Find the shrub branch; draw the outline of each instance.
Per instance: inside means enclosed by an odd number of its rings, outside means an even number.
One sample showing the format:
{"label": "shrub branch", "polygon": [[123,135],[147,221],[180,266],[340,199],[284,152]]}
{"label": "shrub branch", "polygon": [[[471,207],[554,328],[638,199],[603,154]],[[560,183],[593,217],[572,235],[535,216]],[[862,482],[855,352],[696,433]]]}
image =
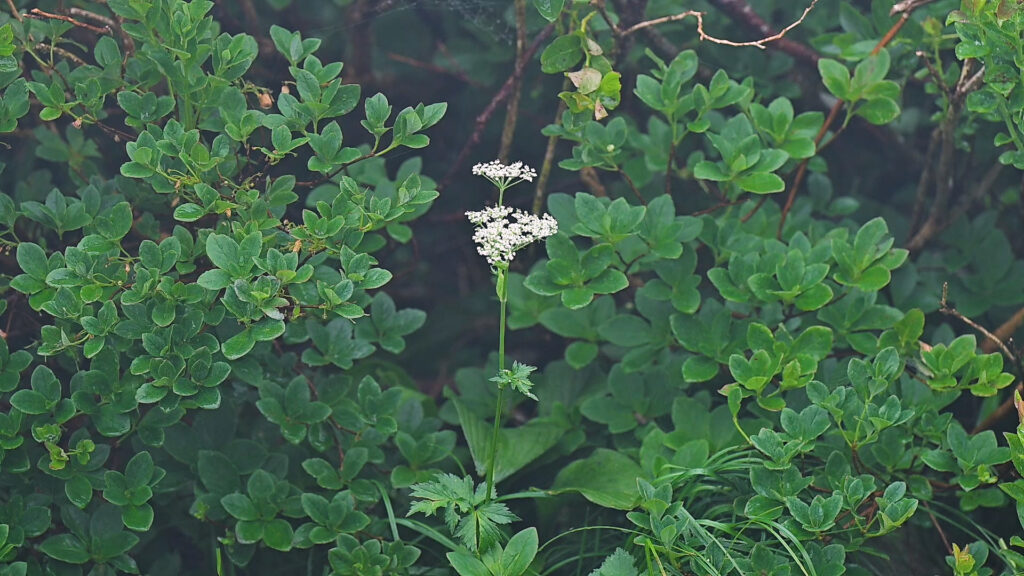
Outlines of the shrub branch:
{"label": "shrub branch", "polygon": [[29,18],[44,20],[45,19],[51,19],[63,21],[73,25],[99,34],[112,34],[114,30],[109,26],[99,27],[94,25],[82,22],[72,17],[59,14],[49,13],[37,8],[33,8],[30,12],[24,15]]}
{"label": "shrub branch", "polygon": [[540,47],[554,31],[554,24],[548,24],[535,38],[515,67],[513,72],[481,113],[476,118],[474,130],[466,142],[439,186],[438,191],[446,188],[476,145],[480,142],[483,132],[492,116],[500,105],[511,96],[516,79],[523,75],[526,63],[530,61]]}
{"label": "shrub branch", "polygon": [[[507,162],[516,131],[523,82],[521,73],[515,78],[511,95],[508,101],[505,120],[501,136],[498,157],[502,162]],[[525,65],[523,58],[526,47],[526,0],[515,0],[516,36],[516,54],[515,65],[518,70]]]}
{"label": "shrub branch", "polygon": [[[785,204],[782,211],[778,228],[777,236],[781,238],[788,214],[794,202],[796,194],[803,182],[810,159],[805,159],[799,165],[789,190]],[[883,49],[898,33],[909,18],[911,11],[903,13],[872,50],[871,55],[875,55]],[[826,120],[815,139],[815,146],[819,145],[830,127],[834,123],[845,103],[839,99],[832,107]]]}

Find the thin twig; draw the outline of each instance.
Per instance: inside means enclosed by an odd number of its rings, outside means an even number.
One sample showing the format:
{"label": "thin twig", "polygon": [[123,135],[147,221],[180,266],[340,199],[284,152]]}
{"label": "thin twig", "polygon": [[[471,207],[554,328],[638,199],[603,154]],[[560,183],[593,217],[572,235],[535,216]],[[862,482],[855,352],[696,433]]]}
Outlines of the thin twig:
{"label": "thin twig", "polygon": [[697,30],[700,40],[735,47],[756,47],[763,50],[767,48],[767,44],[781,39],[790,31],[801,24],[807,16],[816,5],[819,0],[812,0],[797,20],[776,34],[755,41],[735,42],[714,37],[704,31],[703,22],[704,12],[690,10],[682,13],[641,22],[621,31],[621,36],[627,36],[644,28],[660,24],[682,20],[691,17],[695,18],[697,22]]}
{"label": "thin twig", "polygon": [[746,202],[746,199],[736,199],[738,200],[731,201],[721,202],[711,207],[694,212],[689,215],[694,217],[712,213],[723,208],[739,204]]}
{"label": "thin twig", "polygon": [[[454,70],[463,77],[469,79],[469,75],[456,58],[454,58],[443,41],[438,40],[436,44],[437,49],[447,58],[452,70]],[[474,85],[481,85],[477,82],[470,79],[469,81]]]}
{"label": "thin twig", "polygon": [[353,24],[351,34],[351,54],[349,58],[352,70],[351,76],[356,77],[363,84],[373,84],[374,75],[373,66],[373,32],[371,20],[368,15],[374,8],[368,0],[356,0],[350,9],[348,15]]}
{"label": "thin twig", "polygon": [[[545,199],[547,186],[554,163],[554,156],[559,138],[557,134],[552,134],[548,139],[543,162],[538,176],[533,203],[532,210],[535,215],[539,215],[542,212]],[[559,103],[556,109],[555,117],[553,123],[559,122],[567,106],[563,100],[559,99]],[[570,83],[570,79],[564,78],[562,91],[568,90]]]}
{"label": "thin twig", "polygon": [[[124,52],[122,62],[122,67],[126,64],[129,58],[134,54],[135,48],[135,44],[134,40],[130,35],[126,33],[123,27],[124,19],[120,16],[115,14],[113,17],[108,19],[114,23],[111,26],[116,32],[121,39]],[[97,20],[102,17],[94,14],[91,18]],[[107,0],[99,0],[99,3],[105,4]],[[68,12],[72,12],[78,9],[72,9]]]}
{"label": "thin twig", "polygon": [[99,128],[116,142],[131,142],[135,140],[136,136],[125,132],[106,124],[99,120],[95,120],[95,125]]}
{"label": "thin twig", "polygon": [[915,230],[920,222],[927,197],[927,193],[932,183],[932,160],[941,138],[941,131],[937,126],[932,132],[929,138],[929,142],[924,159],[925,164],[922,170],[915,197],[915,201],[909,222],[909,230]]}
{"label": "thin twig", "polygon": [[595,7],[611,31],[618,37],[624,34],[618,25],[611,17],[603,0],[591,0],[591,4]]}
{"label": "thin twig", "polygon": [[957,220],[961,216],[966,213],[971,206],[989,194],[992,189],[1005,168],[1005,165],[997,162],[992,165],[985,173],[974,188],[969,194],[963,194],[955,209],[951,211],[949,216],[943,224],[936,228],[936,232],[940,232]]}
{"label": "thin twig", "polygon": [[620,168],[618,171],[623,177],[626,182],[634,195],[639,201],[641,204],[646,205],[647,203],[639,191],[637,187],[630,177],[626,171]]}
{"label": "thin twig", "polygon": [[642,31],[649,41],[667,58],[672,58],[680,52],[680,49],[676,46],[655,28],[646,28]]}
{"label": "thin twig", "polygon": [[1002,340],[985,328],[956,310],[956,308],[948,306],[947,300],[948,292],[948,283],[943,283],[942,294],[940,305],[940,312],[956,318],[982,334],[987,338],[995,343],[1005,357],[1015,364],[1017,361],[1016,357],[1010,350]]}
{"label": "thin twig", "polygon": [[[785,223],[789,212],[795,200],[796,193],[800,188],[805,177],[809,163],[809,159],[805,159],[799,165],[796,172],[788,193],[786,201],[782,210],[777,232],[777,237],[781,238]],[[843,100],[837,100],[830,110],[829,114],[816,136],[814,142],[817,151],[819,145],[831,126],[837,118],[844,104]],[[760,203],[746,218],[747,221],[761,207]]]}
{"label": "thin twig", "polygon": [[367,15],[372,18],[381,15],[390,10],[397,4],[398,0],[378,0]]}
{"label": "thin twig", "polygon": [[895,4],[890,11],[890,16],[894,16],[897,14],[909,13],[920,7],[935,1],[936,0],[904,0]]}
{"label": "thin twig", "polygon": [[[273,53],[275,49],[273,42],[263,31],[259,15],[252,1],[253,0],[238,0],[237,3],[241,10],[246,32],[255,38],[261,54],[265,56]],[[217,0],[218,3],[225,4],[229,6],[236,2],[224,2],[224,0]]]}
{"label": "thin twig", "polygon": [[872,55],[877,54],[880,49],[888,44],[898,33],[909,18],[911,12],[904,12],[894,25],[890,29],[871,53]]}
{"label": "thin twig", "polygon": [[[935,175],[932,179],[936,188],[935,197],[932,202],[928,217],[907,243],[906,248],[913,252],[918,251],[952,220],[947,211],[948,205],[954,186],[956,178],[954,162],[956,158],[956,126],[968,94],[977,88],[984,73],[984,67],[976,71],[971,68],[974,60],[968,59],[964,63],[959,80],[947,99],[946,113],[939,128],[941,145]],[[988,184],[990,186],[998,174],[997,170]]]}
{"label": "thin twig", "polygon": [[933,525],[939,534],[943,542],[945,550],[952,555],[953,551],[949,541],[945,533],[931,509],[927,501],[922,502]]}
{"label": "thin twig", "polygon": [[672,190],[671,183],[673,170],[673,166],[675,162],[675,141],[671,140],[669,148],[665,175],[664,192],[665,195],[671,195]]}
{"label": "thin twig", "polygon": [[981,343],[981,350],[986,353],[994,352],[998,347],[998,343],[1009,341],[1012,337],[1014,333],[1024,322],[1024,308],[1021,308],[994,331],[995,340],[987,340]]}
{"label": "thin twig", "polygon": [[[507,163],[516,131],[523,81],[521,74],[514,81],[512,93],[508,101],[505,119],[500,139],[498,158],[502,163]],[[520,67],[526,46],[526,0],[515,0],[514,4],[516,24],[516,50],[515,61],[516,69]]]}
{"label": "thin twig", "polygon": [[[764,37],[768,37],[777,34],[773,26],[755,12],[746,0],[709,0],[709,3],[728,15],[743,26]],[[778,50],[787,54],[794,58],[815,66],[821,57],[814,49],[797,41],[787,38],[779,38],[773,46]]]}
{"label": "thin twig", "polygon": [[768,195],[763,195],[754,207],[745,215],[741,219],[741,223],[745,223],[749,221],[760,209],[768,199]]}
{"label": "thin twig", "polygon": [[92,20],[101,24],[113,30],[117,27],[117,23],[112,18],[99,14],[83,9],[75,7],[67,7],[67,13],[72,16]]}
{"label": "thin twig", "polygon": [[67,50],[58,46],[42,43],[38,43],[35,47],[36,50],[42,51],[46,51],[58,54],[70,60],[79,66],[86,66],[87,64],[82,58]]}
{"label": "thin twig", "polygon": [[390,52],[386,55],[389,59],[422,69],[437,73],[451,76],[467,84],[478,88],[483,86],[481,84],[460,71],[448,69],[432,63],[419,60],[400,54]]}
{"label": "thin twig", "polygon": [[[776,236],[781,237],[787,217],[795,199],[796,194],[803,182],[810,159],[806,158],[799,165],[788,195],[787,200],[782,211]],[[905,12],[889,30],[871,51],[871,55],[877,54],[894,38],[909,18],[911,12]],[[836,119],[844,104],[841,99],[833,105],[828,117],[819,132],[815,140],[816,148],[824,137],[831,125]]]}
{"label": "thin twig", "polygon": [[295,186],[301,188],[311,188],[327,182],[331,180],[347,168],[357,163],[377,156],[379,152],[375,151],[348,162],[342,164],[329,173],[325,174],[314,180],[296,182]]}
{"label": "thin twig", "polygon": [[480,141],[483,131],[499,105],[507,99],[511,94],[515,80],[523,74],[527,63],[533,58],[540,46],[552,33],[555,27],[553,23],[545,27],[536,37],[524,54],[523,58],[515,68],[513,72],[481,113],[476,118],[474,130],[463,147],[446,175],[438,186],[439,190],[445,189],[459,170],[472,150]]}
{"label": "thin twig", "polygon": [[597,197],[606,197],[607,193],[606,189],[601,181],[597,170],[590,166],[585,166],[580,171],[580,177],[581,181],[591,194]]}
{"label": "thin twig", "polygon": [[83,22],[71,17],[59,14],[55,14],[46,12],[37,8],[33,8],[29,13],[25,14],[25,17],[37,19],[53,19],[63,21],[71,24],[77,27],[83,28],[99,34],[112,34],[113,30],[110,26],[99,27]]}
{"label": "thin twig", "polygon": [[1024,393],[1024,383],[1019,383],[1013,389],[1011,395],[971,431],[971,435],[993,428],[1004,419],[1017,409],[1015,402],[1016,395],[1020,393]]}
{"label": "thin twig", "polygon": [[8,6],[11,12],[13,17],[20,22],[23,22],[23,17],[14,5],[13,0],[6,0]]}
{"label": "thin twig", "polygon": [[[624,52],[628,52],[632,43],[630,37],[622,35],[622,31],[631,25],[643,20],[642,14],[646,4],[647,0],[610,0],[615,10],[616,17],[614,20],[607,9],[605,0],[590,0],[590,5],[595,7],[613,34],[615,39],[607,55],[613,64],[613,68],[618,69],[619,56]],[[637,1],[645,6],[641,10],[641,16],[630,19],[630,16],[635,14],[635,5]],[[629,79],[624,79],[627,83]]]}
{"label": "thin twig", "polygon": [[937,86],[940,88],[943,94],[949,97],[949,88],[940,72],[935,67],[931,60],[927,51],[919,50],[914,54],[923,62]]}
{"label": "thin twig", "polygon": [[[1018,393],[1024,392],[1024,382],[1018,382],[1010,396],[972,430],[973,434],[992,428],[1016,410],[1020,416],[1024,422],[1024,414],[1020,414],[1024,406],[1016,405],[1016,398]],[[1024,322],[1024,308],[1022,308],[997,328],[993,334],[994,338],[983,341],[980,347],[984,353],[992,353],[1012,337],[1017,328]],[[1018,364],[1018,374],[1020,369]]]}
{"label": "thin twig", "polygon": [[[625,30],[620,31],[620,35],[627,35],[647,27],[682,20],[691,17],[696,17],[698,20],[698,26],[701,27],[702,18],[704,13],[690,10],[682,13],[658,18],[646,21],[636,24]],[[701,36],[703,40],[703,33],[701,29]]]}

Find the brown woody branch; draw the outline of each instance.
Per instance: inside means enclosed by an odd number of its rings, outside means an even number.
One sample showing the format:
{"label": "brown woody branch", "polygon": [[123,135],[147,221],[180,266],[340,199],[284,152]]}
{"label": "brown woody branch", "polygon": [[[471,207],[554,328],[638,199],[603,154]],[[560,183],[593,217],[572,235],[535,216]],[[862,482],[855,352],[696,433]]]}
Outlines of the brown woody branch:
{"label": "brown woody branch", "polygon": [[[773,26],[756,13],[745,0],[709,0],[709,3],[728,15],[739,24],[755,33],[767,38],[779,36],[775,41],[775,48],[799,60],[815,65],[820,58],[819,54],[811,48],[799,42],[783,37],[788,30],[795,26],[799,21],[782,32],[776,32]],[[813,6],[813,3],[799,20],[802,21]]]}
{"label": "brown woody branch", "polygon": [[971,319],[965,316],[954,308],[949,306],[947,302],[948,290],[948,283],[943,283],[942,294],[940,305],[940,312],[947,315],[952,316],[984,335],[987,339],[995,343],[998,348],[1004,355],[1008,359],[1013,363],[1017,362],[1016,356],[1012,353],[1003,341],[984,327]]}
{"label": "brown woody branch", "polygon": [[[618,18],[618,29],[624,29],[644,20],[649,0],[611,0]],[[613,44],[611,56],[616,63],[623,54],[629,54],[633,46],[633,37],[621,37]],[[604,11],[604,2],[592,0],[591,4],[596,5],[607,22],[608,16]],[[658,34],[654,28],[647,28],[643,32]],[[632,85],[632,79],[627,79],[623,85]],[[670,52],[670,57],[674,57],[679,51]]]}
{"label": "brown woody branch", "polygon": [[109,17],[76,7],[70,7],[66,10],[69,15],[97,22],[106,26],[117,33],[121,39],[124,52],[123,63],[134,53],[135,47],[134,41],[131,36],[125,33],[122,25],[123,19],[115,14],[113,17]]}
{"label": "brown woody branch", "polygon": [[67,10],[68,15],[97,22],[112,30],[116,29],[118,25],[112,18],[83,9],[75,7],[69,7]]}
{"label": "brown woody branch", "polygon": [[[1020,420],[1024,422],[1024,405],[1017,402],[1018,396],[1024,389],[1024,382],[1019,382],[1013,389],[1012,394],[981,422],[976,426],[972,433],[973,434],[992,428],[1016,411]],[[986,353],[992,353],[1004,342],[1008,341],[1024,321],[1024,308],[1022,308],[997,328],[993,334],[994,339],[986,339],[981,345],[981,350]]]}
{"label": "brown woody branch", "polygon": [[938,533],[944,545],[945,550],[952,555],[953,551],[948,538],[931,509],[926,499],[923,504],[930,519],[934,527]]}
{"label": "brown woody branch", "polygon": [[1021,415],[1021,410],[1022,406],[1017,405],[1016,400],[1017,396],[1024,391],[1024,383],[1019,383],[1013,389],[1011,396],[1004,401],[999,407],[991,413],[971,431],[971,435],[993,428],[1004,419],[1016,411],[1024,422],[1024,415]]}
{"label": "brown woody branch", "polygon": [[58,54],[72,61],[78,66],[84,66],[88,64],[81,58],[75,54],[59,46],[42,43],[37,43],[34,49],[44,52],[50,52],[54,54]]}
{"label": "brown woody branch", "polygon": [[[1019,368],[1018,360],[1005,343],[1011,337],[1013,333],[1024,321],[1024,309],[1020,310],[1004,323],[993,333],[986,329],[948,305],[947,301],[948,291],[948,284],[943,285],[940,307],[942,313],[955,317],[977,331],[984,335],[986,339],[981,344],[981,350],[985,353],[991,353],[998,349],[1002,354]],[[1016,402],[1019,393],[1024,392],[1024,382],[1018,382],[1011,395],[972,430],[971,435],[994,427],[1016,410],[1024,420],[1024,415],[1021,411],[1024,407]]]}
{"label": "brown woody branch", "polygon": [[[509,157],[516,130],[523,83],[521,74],[514,82],[512,93],[508,101],[505,119],[500,139],[498,158],[503,163],[508,162]],[[517,68],[521,66],[526,46],[526,0],[514,0],[514,6],[516,25],[516,58],[515,63]]]}
{"label": "brown woody branch", "polygon": [[[959,80],[950,92],[947,102],[945,115],[939,127],[939,141],[938,160],[935,166],[935,175],[922,174],[922,180],[929,179],[934,183],[936,191],[928,217],[907,243],[906,248],[913,252],[921,249],[952,219],[947,210],[956,179],[955,168],[956,146],[955,132],[967,95],[979,86],[984,74],[984,67],[973,71],[974,60],[968,59],[964,63]],[[998,172],[989,180],[987,185],[991,186]]]}
{"label": "brown woody branch", "polygon": [[910,230],[916,230],[921,220],[922,214],[927,198],[927,193],[932,184],[933,160],[939,145],[941,132],[937,127],[932,132],[929,138],[929,142],[924,159],[925,163],[918,182],[913,210],[909,222]]}
{"label": "brown woody branch", "polygon": [[[777,236],[781,238],[785,223],[789,212],[794,202],[796,194],[803,182],[810,159],[809,158],[802,161],[798,167],[793,182],[790,187],[786,202],[782,211],[778,228]],[[898,33],[909,18],[911,12],[905,12],[876,45],[870,55],[875,55],[883,49]],[[844,105],[844,101],[838,100],[833,106],[826,120],[815,139],[815,145],[818,146],[830,127],[838,117],[839,113]]]}
{"label": "brown woody branch", "polygon": [[954,209],[952,209],[948,217],[938,226],[933,229],[935,233],[940,232],[957,220],[961,215],[965,214],[970,207],[981,200],[988,195],[1006,166],[997,162],[988,169],[970,193],[961,195],[961,200]]}
{"label": "brown woody branch", "polygon": [[911,12],[918,8],[936,1],[934,0],[902,0],[904,1],[897,2],[890,11],[890,16],[893,16],[897,14],[902,14]]}
{"label": "brown woody branch", "polygon": [[751,9],[745,0],[709,0],[711,4],[726,13],[749,29],[762,36],[760,40],[745,42],[735,42],[714,37],[706,33],[703,26],[703,18],[706,13],[692,10],[673,15],[636,23],[624,28],[615,24],[605,9],[604,0],[591,0],[591,4],[595,6],[617,38],[625,39],[634,32],[642,31],[659,51],[667,56],[673,56],[680,51],[653,27],[659,24],[683,20],[691,17],[697,20],[699,39],[709,42],[736,47],[751,46],[765,49],[770,45],[799,60],[815,64],[820,57],[814,50],[800,43],[783,37],[791,30],[802,23],[818,1],[812,0],[799,19],[781,31],[777,31],[768,23]]}
{"label": "brown woody branch", "polygon": [[245,31],[256,39],[259,51],[261,55],[266,56],[274,53],[275,49],[273,42],[264,32],[257,9],[251,0],[239,0],[237,2],[224,2],[224,0],[215,0],[218,4],[229,6],[236,4],[241,9]]}
{"label": "brown woody branch", "polygon": [[489,121],[499,106],[511,96],[516,80],[523,75],[527,63],[533,58],[540,46],[554,31],[553,22],[542,30],[527,49],[522,58],[517,64],[512,73],[482,112],[476,118],[474,131],[470,136],[446,175],[438,186],[439,191],[445,189],[459,170],[474,147],[478,144]]}
{"label": "brown woody branch", "polygon": [[618,36],[627,36],[639,30],[656,25],[683,20],[691,17],[697,20],[697,32],[701,40],[734,47],[756,47],[760,49],[767,49],[767,44],[782,40],[787,33],[801,24],[810,12],[816,5],[819,0],[812,0],[803,12],[800,18],[779,32],[772,34],[758,40],[742,42],[736,42],[715,37],[705,33],[703,19],[705,13],[692,10],[669,16],[654,19],[638,23],[618,32]]}
{"label": "brown woody branch", "polygon": [[596,169],[591,166],[585,166],[580,171],[580,177],[581,181],[590,193],[597,197],[607,197],[607,191],[600,179],[600,177]]}
{"label": "brown woody branch", "polygon": [[351,30],[351,40],[350,65],[345,67],[351,69],[352,80],[358,80],[358,83],[371,84],[374,78],[372,49],[374,37],[370,15],[374,8],[371,3],[366,0],[356,0],[347,14],[353,23]]}
{"label": "brown woody branch", "polygon": [[23,17],[19,12],[13,2],[13,0],[5,0],[13,17],[20,22],[23,22]]}
{"label": "brown woody branch", "polygon": [[1015,332],[1024,322],[1024,308],[1022,308],[1008,319],[993,332],[994,339],[989,339],[982,342],[981,347],[982,351],[986,353],[992,353],[998,348],[1000,343],[1006,342],[1010,340]]}
{"label": "brown woody branch", "polygon": [[86,23],[80,21],[72,17],[60,14],[49,13],[34,7],[25,17],[43,20],[44,19],[50,19],[63,21],[78,27],[100,34],[112,34],[113,30],[109,26],[99,27]]}
{"label": "brown woody branch", "polygon": [[618,171],[626,182],[634,196],[635,196],[642,205],[646,205],[647,203],[643,196],[642,196],[634,182],[625,170],[619,167]]}
{"label": "brown woody branch", "polygon": [[457,70],[452,70],[432,63],[419,60],[400,54],[390,52],[386,55],[391,60],[440,74],[449,75],[467,84],[478,88],[482,86],[480,83],[469,77],[461,71]]}
{"label": "brown woody branch", "polygon": [[[542,165],[538,176],[532,208],[534,215],[540,215],[543,209],[548,183],[554,162],[554,157],[559,137],[554,134],[549,136]],[[558,123],[567,107],[566,103],[560,99],[559,100],[553,123]],[[563,81],[562,91],[568,90],[570,85],[570,80],[566,77]]]}

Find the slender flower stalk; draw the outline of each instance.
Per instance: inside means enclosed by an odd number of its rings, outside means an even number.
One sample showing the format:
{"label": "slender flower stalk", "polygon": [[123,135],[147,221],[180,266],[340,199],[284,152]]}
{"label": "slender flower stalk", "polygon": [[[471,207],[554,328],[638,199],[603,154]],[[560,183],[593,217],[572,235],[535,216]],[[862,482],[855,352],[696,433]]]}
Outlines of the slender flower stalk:
{"label": "slender flower stalk", "polygon": [[[488,459],[486,498],[489,502],[492,496],[494,481],[494,470],[495,466],[503,404],[503,398],[504,386],[499,385],[495,408],[494,422]],[[500,302],[499,341],[499,375],[505,371],[505,340],[507,293],[507,284],[504,279],[508,268],[498,268],[498,297]]]}
{"label": "slender flower stalk", "polygon": [[504,388],[510,387],[536,400],[530,389],[532,385],[528,377],[534,368],[516,362],[511,370],[506,369],[505,348],[506,317],[509,265],[518,251],[532,243],[557,233],[557,221],[548,214],[538,216],[503,205],[504,191],[521,182],[531,182],[537,176],[534,170],[520,162],[505,165],[497,161],[478,164],[473,167],[473,174],[482,176],[495,185],[499,193],[497,205],[466,213],[467,217],[476,227],[473,237],[480,255],[485,257],[496,277],[496,291],[500,305],[498,364],[498,375],[492,379],[498,386],[493,429],[488,457],[486,483],[486,498],[489,502],[494,492],[494,472],[501,425]]}

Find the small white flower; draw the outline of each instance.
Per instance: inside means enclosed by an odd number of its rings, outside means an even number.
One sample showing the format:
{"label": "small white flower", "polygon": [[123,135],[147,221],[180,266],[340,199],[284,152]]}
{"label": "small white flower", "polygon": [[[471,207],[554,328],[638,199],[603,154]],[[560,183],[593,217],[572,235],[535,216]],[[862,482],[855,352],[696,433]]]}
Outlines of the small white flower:
{"label": "small white flower", "polygon": [[503,206],[492,206],[479,211],[466,212],[468,218],[477,228],[472,238],[478,247],[478,253],[485,257],[490,264],[508,263],[513,259],[516,252],[532,242],[551,236],[557,232],[557,222],[552,216],[545,214],[539,217],[522,211]]}
{"label": "small white flower", "polygon": [[490,181],[502,191],[522,181],[532,182],[537,175],[536,171],[521,162],[517,162],[507,165],[502,164],[499,160],[495,160],[491,162],[476,164],[472,170],[473,174],[482,176]]}

